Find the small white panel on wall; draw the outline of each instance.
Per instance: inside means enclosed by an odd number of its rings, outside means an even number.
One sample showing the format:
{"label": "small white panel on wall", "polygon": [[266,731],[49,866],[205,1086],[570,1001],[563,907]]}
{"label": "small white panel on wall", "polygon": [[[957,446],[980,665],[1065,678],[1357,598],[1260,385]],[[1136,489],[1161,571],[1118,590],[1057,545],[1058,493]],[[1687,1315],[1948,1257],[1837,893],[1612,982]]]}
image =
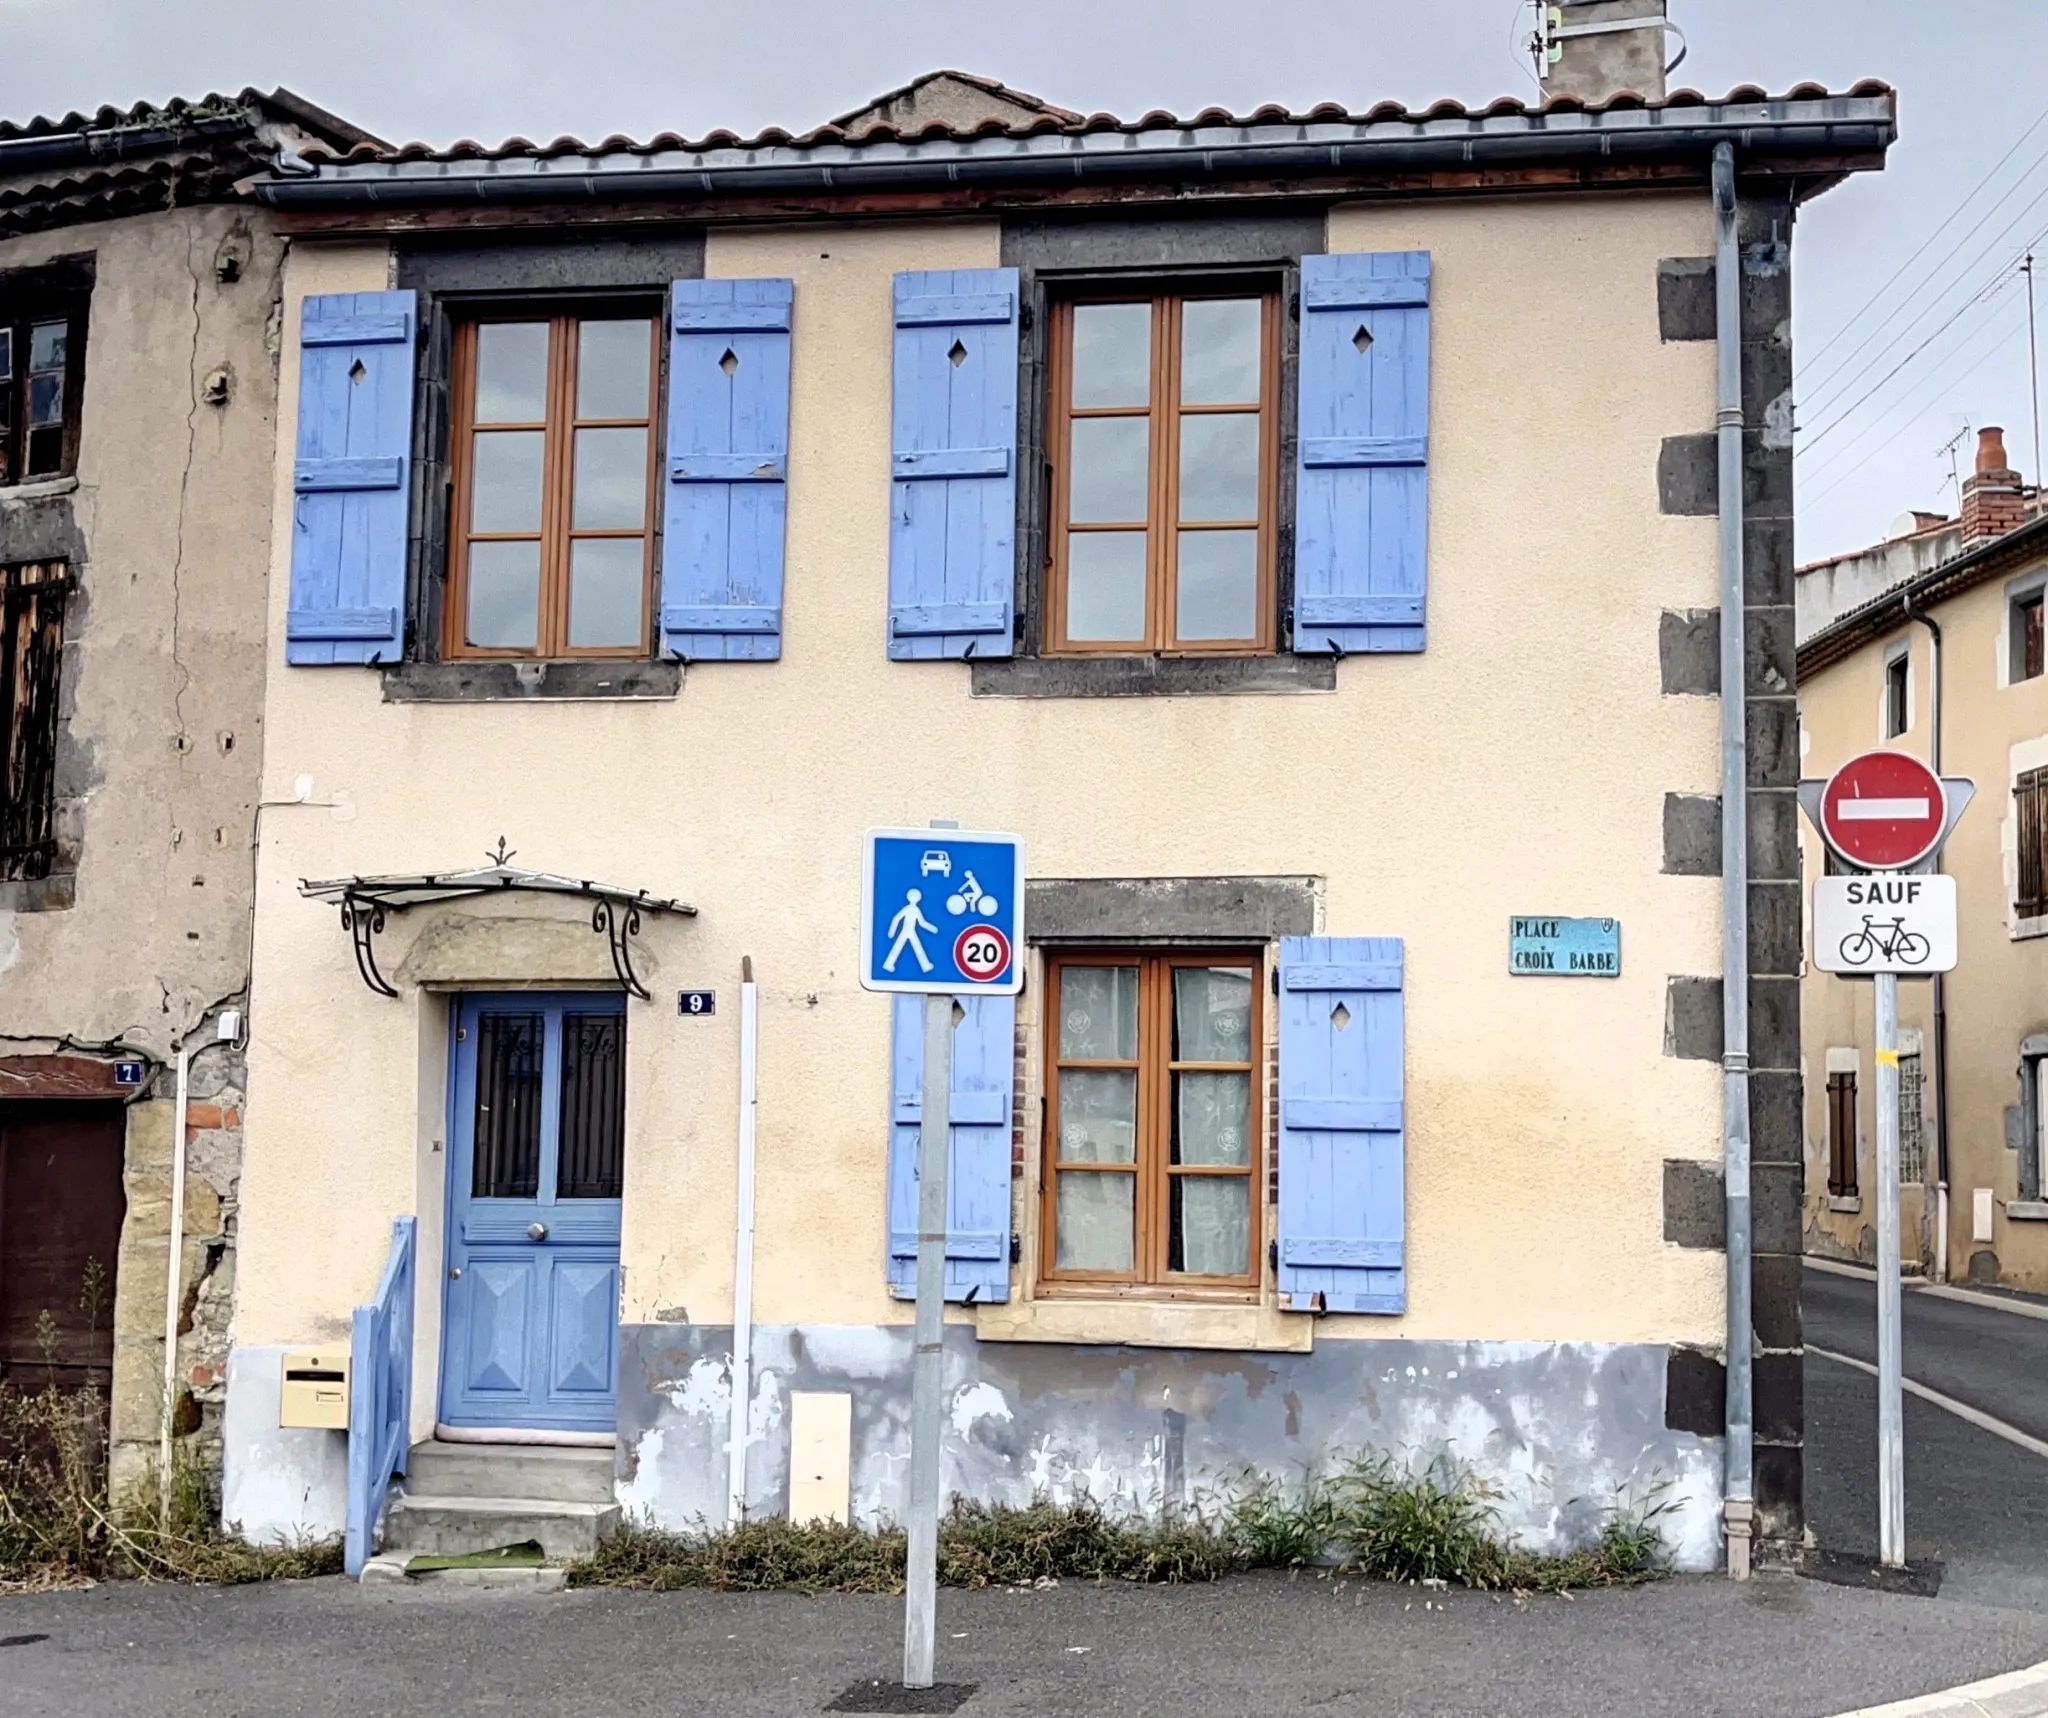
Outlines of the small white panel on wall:
{"label": "small white panel on wall", "polygon": [[851,1395],[847,1393],[792,1392],[791,1401],[791,1433],[789,1519],[798,1523],[821,1520],[842,1524],[848,1522],[850,1489]]}
{"label": "small white panel on wall", "polygon": [[1994,1189],[1986,1187],[1973,1188],[1972,1213],[1972,1238],[1974,1242],[1988,1243],[1994,1239]]}

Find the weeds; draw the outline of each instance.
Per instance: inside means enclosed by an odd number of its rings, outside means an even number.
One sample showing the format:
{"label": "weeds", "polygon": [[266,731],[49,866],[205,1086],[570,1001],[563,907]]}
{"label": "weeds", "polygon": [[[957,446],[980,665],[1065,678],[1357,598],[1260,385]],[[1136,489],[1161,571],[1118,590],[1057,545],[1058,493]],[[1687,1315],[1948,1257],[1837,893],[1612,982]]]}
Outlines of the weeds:
{"label": "weeds", "polygon": [[[1201,1523],[1158,1523],[1113,1519],[1089,1501],[1067,1506],[1040,1501],[1022,1508],[959,1502],[939,1525],[938,1570],[941,1585],[969,1588],[1027,1584],[1061,1577],[1155,1583],[1214,1580],[1242,1565],[1226,1540]],[[907,1541],[901,1529],[872,1530],[823,1522],[803,1524],[772,1518],[733,1527],[677,1534],[637,1528],[616,1535],[568,1572],[572,1586],[626,1586],[662,1590],[697,1587],[728,1591],[901,1592],[904,1580]]]}
{"label": "weeds", "polygon": [[342,1553],[334,1541],[257,1548],[218,1530],[205,1476],[182,1443],[174,1443],[172,1467],[116,1503],[109,1496],[106,1398],[96,1388],[61,1389],[53,1368],[40,1391],[0,1382],[0,1585],[56,1586],[115,1576],[231,1584],[338,1572]]}
{"label": "weeds", "polygon": [[[1211,1582],[1233,1572],[1335,1563],[1352,1572],[1386,1579],[1529,1592],[1631,1584],[1658,1577],[1667,1567],[1658,1521],[1669,1509],[1658,1486],[1643,1499],[1616,1501],[1593,1545],[1558,1556],[1530,1553],[1499,1537],[1497,1492],[1469,1469],[1443,1455],[1415,1470],[1377,1454],[1353,1459],[1327,1480],[1312,1474],[1292,1496],[1269,1478],[1249,1475],[1238,1490],[1180,1521],[1112,1516],[1088,1499],[1061,1505],[1040,1498],[1024,1508],[956,1502],[939,1527],[939,1583],[967,1588],[1034,1584],[1063,1578],[1141,1583]],[[571,1586],[897,1593],[904,1583],[905,1539],[903,1531],[773,1519],[677,1534],[637,1527],[621,1532],[568,1571]]]}

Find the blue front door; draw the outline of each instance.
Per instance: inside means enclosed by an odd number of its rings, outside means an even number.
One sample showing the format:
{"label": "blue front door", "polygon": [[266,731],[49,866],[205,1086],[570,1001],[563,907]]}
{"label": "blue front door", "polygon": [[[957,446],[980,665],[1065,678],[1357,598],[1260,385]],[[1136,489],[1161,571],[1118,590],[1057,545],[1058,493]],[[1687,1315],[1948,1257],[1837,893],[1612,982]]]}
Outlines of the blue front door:
{"label": "blue front door", "polygon": [[624,998],[596,993],[465,997],[457,1007],[446,1290],[440,1420],[455,1426],[607,1433],[614,1428],[624,1123]]}

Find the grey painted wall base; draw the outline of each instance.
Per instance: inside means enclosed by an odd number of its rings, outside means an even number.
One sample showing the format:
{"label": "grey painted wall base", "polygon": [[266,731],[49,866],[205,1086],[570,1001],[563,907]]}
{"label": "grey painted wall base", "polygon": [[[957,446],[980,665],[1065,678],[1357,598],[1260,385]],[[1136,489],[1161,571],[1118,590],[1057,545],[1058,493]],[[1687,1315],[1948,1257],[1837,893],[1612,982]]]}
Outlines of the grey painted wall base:
{"label": "grey painted wall base", "polygon": [[[1321,1336],[1312,1354],[1262,1354],[981,1342],[966,1325],[946,1329],[943,1485],[947,1494],[1008,1503],[1086,1495],[1159,1513],[1241,1483],[1248,1469],[1293,1483],[1312,1467],[1367,1448],[1426,1458],[1446,1449],[1474,1465],[1501,1489],[1501,1526],[1535,1549],[1558,1549],[1590,1539],[1616,1495],[1663,1486],[1665,1534],[1681,1567],[1699,1571],[1720,1566],[1721,1442],[1667,1427],[1665,1346],[1339,1339]],[[789,1497],[789,1403],[793,1391],[847,1392],[852,1400],[852,1508],[860,1520],[899,1519],[908,1466],[910,1326],[756,1326],[747,1491],[749,1513],[782,1514]],[[730,1327],[656,1324],[621,1329],[618,1496],[630,1515],[671,1529],[724,1519]]]}
{"label": "grey painted wall base", "polygon": [[224,1433],[222,1520],[230,1528],[256,1544],[338,1536],[344,1528],[347,1489],[347,1435],[338,1431],[281,1428],[278,1423],[283,1346],[238,1345],[229,1352]]}

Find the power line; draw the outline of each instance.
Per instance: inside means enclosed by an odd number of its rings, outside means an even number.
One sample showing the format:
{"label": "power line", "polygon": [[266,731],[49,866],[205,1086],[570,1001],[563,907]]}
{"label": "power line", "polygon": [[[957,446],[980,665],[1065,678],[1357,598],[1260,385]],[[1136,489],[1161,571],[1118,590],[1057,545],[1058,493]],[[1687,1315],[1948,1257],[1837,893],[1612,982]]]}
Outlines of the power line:
{"label": "power line", "polygon": [[2004,324],[1992,319],[1970,331],[1973,338],[1989,332],[1994,338],[1980,350],[1968,343],[1948,366],[1922,378],[1905,400],[1874,417],[1845,442],[1839,443],[1815,465],[1800,472],[1801,481],[1812,484],[1850,460],[1853,454],[1889,423],[1918,413],[1950,387],[1972,375],[2018,331],[2018,321],[2009,317]]}
{"label": "power line", "polygon": [[[2019,332],[2022,318],[2008,318],[2005,323],[1988,325],[1997,337],[1971,360],[1934,378],[1935,390],[1901,411],[1906,415],[1918,415],[1944,387],[1959,384],[1971,378]],[[1888,419],[1877,419],[1849,443],[1841,446],[1823,469],[1806,475],[1803,481],[1809,484],[1819,480],[1825,469],[1838,467],[1832,479],[1810,495],[1802,496],[1801,507],[1812,507],[1841,488],[1865,469],[1864,461],[1846,459],[1847,455],[1884,427]]]}
{"label": "power line", "polygon": [[1838,344],[1913,264],[1969,206],[2044,122],[2048,122],[2048,107],[2042,112],[1933,231],[1871,296],[1812,356],[1816,363]]}
{"label": "power line", "polygon": [[[1968,285],[1969,274],[2002,247],[2013,230],[2038,209],[2031,207],[2022,210],[1962,265],[1957,279],[1930,295],[1922,310],[1891,340],[1830,393],[1826,383],[1800,395],[1800,402],[1818,417],[1826,413],[1917,330],[1927,318],[1938,313],[1954,292]],[[2048,226],[2044,226],[2023,242],[2020,251],[2032,249],[2048,236]],[[1983,295],[1985,287],[1980,285],[1962,309]],[[1992,279],[1994,284],[2007,265],[2000,264]]]}
{"label": "power line", "polygon": [[1939,326],[1852,403],[1844,408],[1811,436],[1799,452],[1808,453],[1852,418],[1854,414],[1935,343],[1966,314],[1980,303],[1992,298],[2012,280],[2012,275],[2002,275],[1960,306]]}

